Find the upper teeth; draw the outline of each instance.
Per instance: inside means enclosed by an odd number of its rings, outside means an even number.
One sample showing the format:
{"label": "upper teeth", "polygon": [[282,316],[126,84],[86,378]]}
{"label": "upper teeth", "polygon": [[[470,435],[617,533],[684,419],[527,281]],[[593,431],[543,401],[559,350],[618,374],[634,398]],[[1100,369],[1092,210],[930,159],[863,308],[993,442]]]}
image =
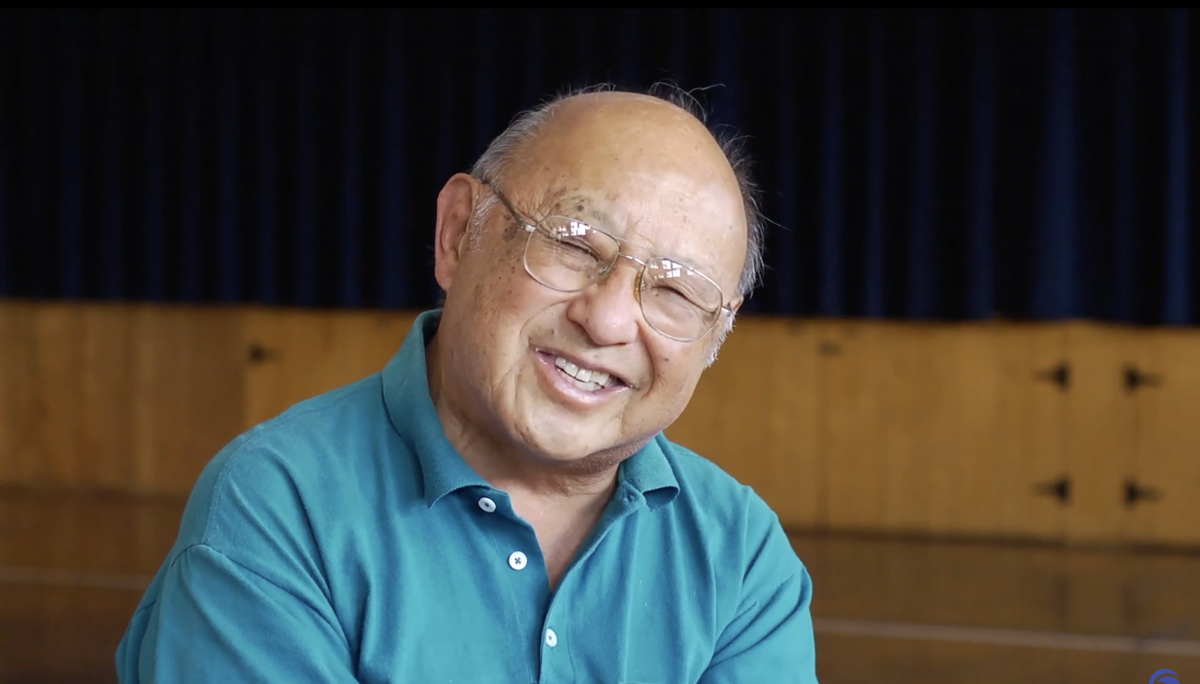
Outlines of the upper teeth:
{"label": "upper teeth", "polygon": [[579,367],[579,366],[568,360],[561,357],[556,357],[555,361],[555,365],[569,375],[582,382],[589,382],[597,384],[601,387],[605,387],[609,385],[611,380],[610,374],[602,371]]}

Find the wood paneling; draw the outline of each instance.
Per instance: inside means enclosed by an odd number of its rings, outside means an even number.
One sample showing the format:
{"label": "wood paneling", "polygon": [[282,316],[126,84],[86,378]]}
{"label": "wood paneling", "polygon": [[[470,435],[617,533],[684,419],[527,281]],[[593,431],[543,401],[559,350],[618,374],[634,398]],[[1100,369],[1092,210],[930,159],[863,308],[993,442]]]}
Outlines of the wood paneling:
{"label": "wood paneling", "polygon": [[28,479],[24,471],[25,460],[23,438],[17,415],[19,398],[25,390],[22,367],[28,365],[31,352],[24,347],[25,335],[21,334],[27,308],[0,299],[0,482],[19,482]]}
{"label": "wood paneling", "polygon": [[135,347],[133,403],[134,440],[132,446],[137,466],[136,490],[169,493],[188,492],[205,464],[228,442],[244,430],[244,352],[241,342],[244,311],[230,307],[136,307],[133,316]]}
{"label": "wood paneling", "polygon": [[817,350],[822,336],[822,324],[767,318],[740,321],[735,332],[728,337],[716,363],[706,372],[685,412],[667,432],[668,436],[711,460],[744,483],[750,484],[775,510],[786,526],[811,526],[819,523],[822,486],[818,441],[819,435],[820,399]]}
{"label": "wood paneling", "polygon": [[53,570],[67,578],[73,573],[84,573],[93,578],[133,577],[147,582],[158,569],[175,541],[187,494],[153,497],[135,493],[43,491],[0,489],[0,564],[11,570]]}
{"label": "wood paneling", "polygon": [[0,681],[24,684],[116,684],[115,659],[116,649],[140,598],[139,592],[83,586],[57,586],[0,584],[0,650]]}
{"label": "wood paneling", "polygon": [[82,338],[82,320],[64,305],[47,304],[36,306],[16,306],[11,311],[9,336],[12,347],[5,355],[8,368],[10,423],[14,429],[14,475],[21,480],[35,483],[77,479],[79,416],[79,342]]}
{"label": "wood paneling", "polygon": [[819,444],[825,473],[822,522],[834,529],[883,529],[887,524],[887,487],[890,463],[881,448],[887,440],[887,399],[883,393],[888,375],[887,358],[877,351],[882,348],[880,337],[884,332],[884,326],[839,322],[831,325],[819,348],[821,359],[823,426]]}
{"label": "wood paneling", "polygon": [[1052,540],[1062,539],[1065,533],[1065,518],[1068,506],[1054,494],[1058,481],[1067,480],[1065,410],[1071,396],[1069,386],[1064,387],[1055,380],[1060,369],[1066,369],[1066,381],[1071,381],[1066,332],[1061,326],[1044,326],[1028,324],[995,324],[991,329],[994,345],[996,376],[996,412],[989,431],[990,456],[978,464],[971,491],[978,504],[973,510],[972,526],[986,534]]}
{"label": "wood paneling", "polygon": [[355,381],[382,370],[403,344],[415,318],[413,313],[343,311],[310,311],[255,309],[247,313],[244,330],[243,353],[248,359],[245,382],[246,395],[243,422],[248,426],[257,424],[277,415],[298,402]]}
{"label": "wood paneling", "polygon": [[134,326],[135,310],[130,307],[110,305],[96,305],[76,308],[70,315],[81,320],[83,334],[77,347],[81,353],[78,360],[79,374],[72,386],[79,425],[77,451],[66,457],[78,466],[72,478],[81,486],[108,490],[121,489],[128,483],[137,480],[137,459],[132,458],[128,448],[132,440],[134,408],[140,399],[134,385],[134,372],[139,343]]}
{"label": "wood paneling", "polygon": [[[1200,489],[1200,430],[1188,411],[1200,396],[1200,333],[1089,324],[909,324],[873,321],[816,321],[745,317],[697,388],[693,402],[667,434],[717,463],[764,496],[789,528],[945,536],[1013,537],[1091,543],[1200,544],[1200,505],[1190,493]],[[235,435],[307,398],[376,373],[392,358],[411,328],[415,313],[0,301],[0,485],[186,495],[204,465]],[[1131,393],[1124,386],[1125,367],[1131,364],[1149,373],[1152,382]],[[1127,507],[1123,495],[1129,481],[1141,484],[1151,498]],[[1054,495],[1058,481],[1069,482],[1069,502]],[[1054,381],[1061,366],[1065,385]]]}
{"label": "wood paneling", "polygon": [[1133,372],[1138,383],[1132,387],[1123,385],[1124,393],[1134,408],[1134,457],[1132,467],[1124,474],[1123,485],[1135,485],[1139,496],[1123,508],[1128,517],[1127,538],[1151,544],[1200,545],[1200,417],[1197,412],[1200,402],[1200,333],[1194,330],[1163,330],[1138,345],[1139,351],[1120,372]]}
{"label": "wood paneling", "polygon": [[1039,371],[1053,368],[1066,354],[1063,331],[1052,327],[985,325],[911,325],[865,322],[838,324],[822,349],[824,432],[820,451],[828,477],[826,484],[829,529],[887,531],[900,533],[1055,538],[1063,534],[1062,507],[1054,498],[1036,494],[1037,484],[1054,482],[1064,470],[1062,407],[1066,395],[1055,384],[1039,380]]}
{"label": "wood paneling", "polygon": [[114,487],[130,480],[134,466],[128,450],[128,405],[133,399],[129,379],[130,347],[127,310],[118,307],[4,302],[0,311],[4,358],[0,358],[0,420],[0,447],[5,455],[0,466],[2,481],[49,485],[65,483],[81,487]]}
{"label": "wood paneling", "polygon": [[1072,481],[1072,496],[1067,518],[1067,539],[1079,543],[1106,543],[1125,539],[1128,518],[1121,504],[1121,485],[1124,475],[1132,470],[1134,455],[1134,408],[1130,397],[1123,392],[1119,370],[1134,351],[1138,337],[1132,329],[1086,323],[1071,323],[1068,328],[1068,344],[1072,369],[1072,384],[1066,413],[1067,463]]}
{"label": "wood paneling", "polygon": [[243,430],[240,310],[93,304],[4,302],[1,309],[4,352],[0,362],[0,428],[5,433],[0,439],[0,484],[32,487],[178,493],[188,491],[202,467],[224,443]]}
{"label": "wood paneling", "polygon": [[875,353],[885,357],[886,376],[881,386],[886,431],[879,447],[886,462],[885,513],[888,528],[900,532],[928,533],[934,530],[959,533],[963,507],[974,503],[963,497],[970,469],[980,459],[965,438],[970,427],[988,418],[989,394],[978,388],[963,392],[963,382],[978,375],[989,381],[992,375],[976,371],[981,361],[987,363],[987,346],[980,347],[980,332],[973,327],[952,327],[892,324],[877,333]]}

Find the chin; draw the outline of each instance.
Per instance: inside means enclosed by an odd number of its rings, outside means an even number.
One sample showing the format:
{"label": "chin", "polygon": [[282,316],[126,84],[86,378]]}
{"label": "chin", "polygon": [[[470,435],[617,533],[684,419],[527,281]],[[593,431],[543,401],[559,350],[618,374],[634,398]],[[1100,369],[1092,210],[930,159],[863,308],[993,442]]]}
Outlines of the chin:
{"label": "chin", "polygon": [[594,438],[589,439],[582,436],[579,431],[564,432],[558,429],[548,430],[541,430],[534,428],[526,437],[525,442],[531,450],[547,460],[563,463],[585,459],[597,451],[603,450],[603,442]]}
{"label": "chin", "polygon": [[[607,434],[603,429],[591,430],[579,426],[574,430],[564,431],[557,427],[531,428],[523,437],[524,442],[535,457],[558,467],[581,472],[599,472],[615,467],[647,443],[649,438],[631,440],[627,436],[618,434]],[[603,420],[608,425],[619,422],[619,418],[615,417]]]}

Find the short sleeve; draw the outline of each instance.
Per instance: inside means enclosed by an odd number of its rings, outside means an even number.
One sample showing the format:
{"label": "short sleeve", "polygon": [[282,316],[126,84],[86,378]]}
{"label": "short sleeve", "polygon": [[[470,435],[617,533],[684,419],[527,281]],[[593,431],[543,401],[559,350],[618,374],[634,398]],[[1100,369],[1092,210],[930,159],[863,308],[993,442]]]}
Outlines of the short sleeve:
{"label": "short sleeve", "polygon": [[159,601],[147,608],[146,624],[136,663],[128,663],[139,675],[128,680],[148,684],[156,682],[273,682],[288,681],[355,682],[347,645],[339,630],[294,591],[274,583],[240,565],[209,546],[195,545],[178,555],[164,577]]}
{"label": "short sleeve", "polygon": [[320,545],[313,531],[309,499],[314,496],[309,477],[277,449],[247,441],[222,453],[200,476],[181,523],[180,540],[134,616],[116,655],[121,684],[213,682],[277,682],[286,681],[355,682],[356,650],[349,641],[334,610]]}
{"label": "short sleeve", "polygon": [[701,678],[699,684],[735,684],[747,682],[771,682],[775,684],[817,684],[816,661],[811,607],[813,584],[807,569],[797,556],[776,516],[757,500],[752,507],[751,520],[748,526],[748,561],[736,614],[723,630],[710,665]]}

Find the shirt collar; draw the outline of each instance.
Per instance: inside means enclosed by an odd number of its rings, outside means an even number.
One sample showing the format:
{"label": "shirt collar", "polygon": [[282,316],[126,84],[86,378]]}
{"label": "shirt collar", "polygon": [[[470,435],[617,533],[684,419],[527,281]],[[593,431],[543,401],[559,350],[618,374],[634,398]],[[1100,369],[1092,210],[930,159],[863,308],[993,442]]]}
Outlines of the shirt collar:
{"label": "shirt collar", "polygon": [[490,487],[462,458],[447,438],[429,391],[426,357],[426,346],[436,332],[442,310],[438,309],[420,313],[400,349],[383,370],[382,380],[385,405],[393,427],[416,455],[422,474],[426,504],[431,507],[444,496],[459,489],[475,486]]}
{"label": "shirt collar", "polygon": [[619,471],[619,487],[628,487],[645,497],[649,506],[655,508],[673,501],[679,491],[679,484],[665,450],[667,446],[666,438],[661,433],[621,464]]}
{"label": "shirt collar", "polygon": [[[384,402],[393,427],[415,453],[422,472],[425,502],[431,507],[444,496],[456,490],[475,486],[491,488],[462,458],[447,438],[430,394],[428,382],[426,348],[437,329],[442,310],[438,309],[420,313],[400,349],[382,371]],[[665,437],[661,434],[620,465],[618,487],[631,489],[644,497],[652,508],[669,503],[678,494],[679,486],[670,461],[667,457]]]}

